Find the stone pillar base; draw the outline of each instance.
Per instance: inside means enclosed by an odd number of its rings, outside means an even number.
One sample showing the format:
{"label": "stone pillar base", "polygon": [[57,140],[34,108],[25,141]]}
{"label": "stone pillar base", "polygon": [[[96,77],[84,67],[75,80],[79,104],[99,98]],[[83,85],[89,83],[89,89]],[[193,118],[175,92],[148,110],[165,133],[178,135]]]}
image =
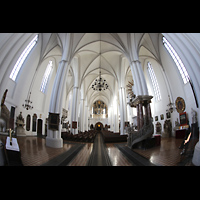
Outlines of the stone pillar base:
{"label": "stone pillar base", "polygon": [[61,138],[54,138],[46,137],[46,146],[54,148],[62,148],[63,146],[63,139]]}
{"label": "stone pillar base", "polygon": [[200,152],[199,141],[195,146],[195,148],[193,156],[192,163],[196,166],[200,166]]}
{"label": "stone pillar base", "polygon": [[16,128],[16,135],[19,136],[26,136],[25,129],[22,127],[20,126]]}

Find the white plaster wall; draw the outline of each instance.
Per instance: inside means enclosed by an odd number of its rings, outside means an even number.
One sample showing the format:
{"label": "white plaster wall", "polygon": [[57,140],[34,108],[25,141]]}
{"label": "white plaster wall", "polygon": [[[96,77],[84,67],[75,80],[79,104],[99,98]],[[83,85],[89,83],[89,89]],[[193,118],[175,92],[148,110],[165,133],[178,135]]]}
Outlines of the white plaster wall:
{"label": "white plaster wall", "polygon": [[[172,102],[174,104],[177,97],[181,97],[185,100],[186,106],[186,111],[188,115],[188,118],[191,125],[191,108],[195,109],[193,110],[198,110],[197,106],[196,105],[193,93],[191,87],[189,83],[185,84],[183,82],[179,72],[173,60],[163,45],[160,40],[159,47],[162,66],[158,63],[155,59],[151,58],[146,59],[144,63],[144,73],[146,78],[148,89],[150,95],[154,95],[154,91],[153,90],[152,85],[147,69],[147,62],[150,61],[154,70],[160,89],[162,99],[158,102],[157,103],[153,97],[151,106],[152,110],[152,115],[154,119],[154,124],[156,124],[155,120],[155,116],[158,116],[158,120],[162,125],[162,131],[164,131],[163,126],[166,119],[166,113],[167,105],[169,101],[168,95],[170,95]],[[172,128],[176,127],[175,126],[175,122],[178,118],[179,120],[179,113],[175,110],[171,115]],[[164,120],[161,120],[160,117],[161,114],[164,114]],[[175,135],[174,131],[173,133],[172,132],[173,136]],[[160,39],[161,40],[161,36]]]}

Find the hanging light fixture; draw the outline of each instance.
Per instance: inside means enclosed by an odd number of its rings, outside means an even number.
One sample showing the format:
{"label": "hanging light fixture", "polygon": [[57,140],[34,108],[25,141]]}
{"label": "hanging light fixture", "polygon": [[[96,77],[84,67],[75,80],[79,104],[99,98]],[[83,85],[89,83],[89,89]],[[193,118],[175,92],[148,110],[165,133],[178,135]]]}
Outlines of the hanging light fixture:
{"label": "hanging light fixture", "polygon": [[25,101],[25,102],[26,103],[21,105],[27,110],[28,110],[31,109],[29,110],[33,109],[33,106],[31,106],[32,102],[31,100],[30,102],[31,91],[28,97]]}
{"label": "hanging light fixture", "polygon": [[101,32],[100,35],[100,58],[99,73],[99,78],[96,79],[93,84],[92,87],[93,90],[100,91],[108,89],[108,85],[105,79],[102,79],[101,74]]}
{"label": "hanging light fixture", "polygon": [[173,112],[175,108],[174,107],[174,103],[172,103],[170,99],[170,95],[168,95],[169,99],[169,104],[166,106],[169,108],[165,111],[168,112],[172,113]]}
{"label": "hanging light fixture", "polygon": [[99,73],[99,78],[95,80],[95,81],[92,86],[93,90],[100,91],[108,89],[108,85],[105,79],[103,80],[101,76],[101,70]]}

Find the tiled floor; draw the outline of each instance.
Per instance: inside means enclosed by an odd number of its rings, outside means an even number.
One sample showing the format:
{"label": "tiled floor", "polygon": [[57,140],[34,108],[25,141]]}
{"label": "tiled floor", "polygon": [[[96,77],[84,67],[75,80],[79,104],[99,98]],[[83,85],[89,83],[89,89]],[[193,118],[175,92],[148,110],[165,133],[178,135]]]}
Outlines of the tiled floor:
{"label": "tiled floor", "polygon": [[183,140],[184,139],[176,139],[172,137],[170,138],[162,138],[160,146],[145,150],[137,149],[133,149],[134,151],[147,158],[154,164],[156,165],[169,166],[175,166],[179,163],[181,158],[180,154],[182,150],[181,150],[178,148]]}
{"label": "tiled floor", "polygon": [[113,143],[106,143],[106,147],[107,147],[108,154],[111,160],[113,166],[132,166],[131,162],[129,162],[127,158],[123,156],[123,155],[118,148],[115,147]]}
{"label": "tiled floor", "polygon": [[[18,137],[18,141],[21,152],[21,158],[24,166],[38,166],[44,163],[69,150],[76,143],[64,143],[62,148],[56,149],[45,146],[45,139],[40,138],[36,137],[28,137]],[[167,166],[175,166],[179,163],[181,158],[180,154],[181,150],[178,149],[183,139],[167,138],[162,138],[160,146],[145,150],[139,149],[132,149],[137,153],[149,159],[152,163],[156,165]],[[124,156],[118,148],[114,146],[114,143],[107,143],[106,145],[107,151],[113,166],[132,166],[131,162]],[[85,166],[91,154],[93,147],[93,143],[87,143],[83,148],[77,155],[68,165],[71,166]],[[0,135],[0,139],[5,143],[6,138],[7,136]]]}
{"label": "tiled floor", "polygon": [[79,153],[68,165],[69,166],[86,166],[88,160],[90,155],[91,155],[93,148],[93,143],[87,143]]}
{"label": "tiled floor", "polygon": [[[21,159],[24,166],[39,166],[44,163],[45,163],[50,160],[68,150],[74,145],[72,144],[63,144],[63,148],[56,149],[48,147],[45,144],[45,139],[44,139],[37,137],[32,137],[28,136],[30,137],[19,137],[17,138],[19,146],[21,153]],[[7,136],[4,136],[0,135],[0,139],[4,142],[5,145],[5,141]]]}

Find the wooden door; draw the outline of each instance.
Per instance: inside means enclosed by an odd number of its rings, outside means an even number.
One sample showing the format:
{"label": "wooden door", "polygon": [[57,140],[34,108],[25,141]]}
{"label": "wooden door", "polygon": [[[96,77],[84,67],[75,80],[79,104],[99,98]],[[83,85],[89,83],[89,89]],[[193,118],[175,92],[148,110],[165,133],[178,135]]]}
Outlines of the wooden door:
{"label": "wooden door", "polygon": [[37,135],[40,135],[41,137],[42,133],[42,128],[43,120],[42,119],[38,119],[37,128]]}

